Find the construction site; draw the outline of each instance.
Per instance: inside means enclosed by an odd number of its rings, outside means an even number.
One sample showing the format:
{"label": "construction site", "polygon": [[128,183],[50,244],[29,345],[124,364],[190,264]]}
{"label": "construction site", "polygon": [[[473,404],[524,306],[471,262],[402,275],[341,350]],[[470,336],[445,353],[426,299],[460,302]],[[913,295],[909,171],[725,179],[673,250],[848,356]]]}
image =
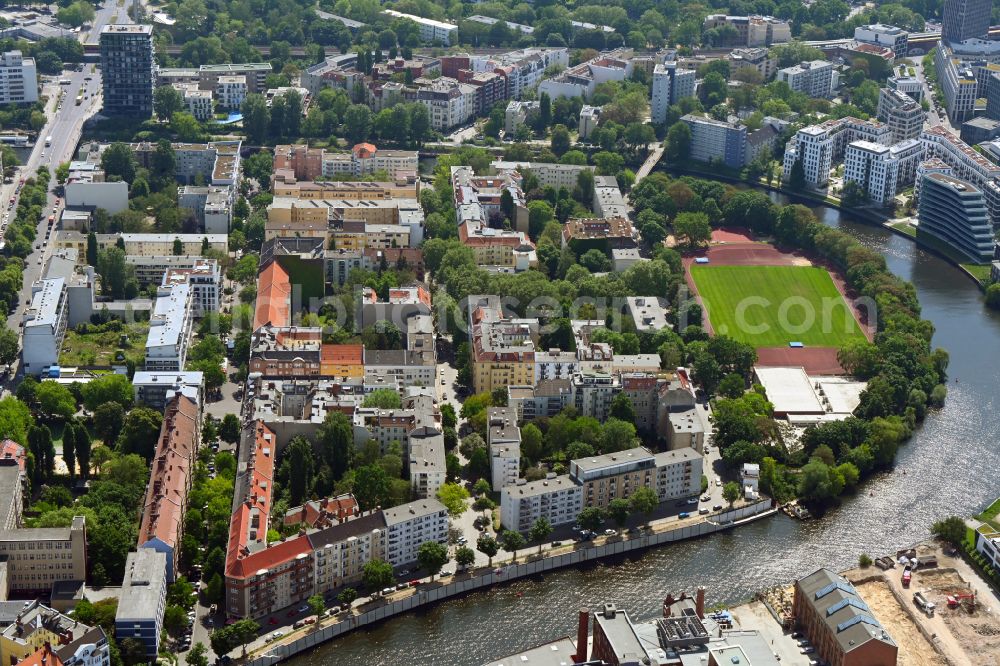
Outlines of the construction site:
{"label": "construction site", "polygon": [[924,544],[889,557],[879,558],[877,565],[848,571],[843,574],[854,583],[859,593],[899,646],[899,666],[1000,666],[1000,601],[985,581],[960,558],[947,555],[935,544]]}

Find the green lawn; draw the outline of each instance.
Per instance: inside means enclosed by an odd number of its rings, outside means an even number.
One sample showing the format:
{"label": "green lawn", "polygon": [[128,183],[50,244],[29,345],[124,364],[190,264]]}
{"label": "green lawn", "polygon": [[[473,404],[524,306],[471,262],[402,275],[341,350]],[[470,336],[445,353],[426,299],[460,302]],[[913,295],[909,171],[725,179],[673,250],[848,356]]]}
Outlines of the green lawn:
{"label": "green lawn", "polygon": [[717,266],[696,264],[691,266],[691,273],[708,311],[709,319],[716,334],[724,334],[757,347],[780,347],[797,340],[808,346],[837,347],[852,339],[864,339],[864,335],[826,270],[817,267],[797,266]]}
{"label": "green lawn", "polygon": [[[73,329],[67,330],[61,351],[59,361],[62,366],[114,365],[125,363],[123,358],[132,358],[140,368],[144,358],[146,338],[149,330],[149,321],[142,321],[124,325],[121,331],[109,331],[80,334]],[[123,340],[122,335],[127,335],[127,340]]]}

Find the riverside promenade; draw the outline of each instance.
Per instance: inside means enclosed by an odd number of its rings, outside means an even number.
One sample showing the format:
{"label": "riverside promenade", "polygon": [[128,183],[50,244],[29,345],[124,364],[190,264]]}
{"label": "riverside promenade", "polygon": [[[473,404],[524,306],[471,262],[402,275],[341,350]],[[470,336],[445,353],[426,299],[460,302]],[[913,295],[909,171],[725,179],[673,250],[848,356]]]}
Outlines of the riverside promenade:
{"label": "riverside promenade", "polygon": [[355,606],[350,613],[322,619],[315,625],[309,625],[268,644],[266,634],[247,647],[246,657],[241,659],[242,650],[235,650],[232,657],[250,666],[270,666],[355,630],[453,597],[525,577],[600,559],[618,556],[668,543],[705,536],[768,517],[777,512],[770,499],[766,499],[706,516],[697,515],[681,520],[674,518],[655,521],[642,528],[633,528],[629,533],[556,547],[525,557],[519,563],[508,560],[494,562],[493,566],[460,571],[452,576],[419,585]]}

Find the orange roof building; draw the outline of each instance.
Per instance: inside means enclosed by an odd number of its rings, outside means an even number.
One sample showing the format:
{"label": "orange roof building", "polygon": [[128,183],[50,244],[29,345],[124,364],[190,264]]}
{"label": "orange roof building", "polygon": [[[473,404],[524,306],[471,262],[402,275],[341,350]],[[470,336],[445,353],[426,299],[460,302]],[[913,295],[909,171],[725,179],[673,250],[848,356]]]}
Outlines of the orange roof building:
{"label": "orange roof building", "polygon": [[137,547],[142,548],[152,548],[165,554],[167,558],[167,578],[170,583],[176,579],[188,494],[192,485],[193,470],[200,434],[200,409],[196,402],[183,395],[177,395],[166,405],[164,417],[151,466],[151,474],[144,503]]}
{"label": "orange roof building", "polygon": [[356,379],[362,379],[364,375],[364,346],[357,344],[323,344],[321,350],[321,376],[339,378],[345,381]]}
{"label": "orange roof building", "polygon": [[18,662],[19,666],[63,666],[63,661],[52,649],[50,643],[47,642],[35,652]]}
{"label": "orange roof building", "polygon": [[267,324],[281,328],[290,326],[291,320],[291,303],[292,287],[288,272],[276,261],[272,261],[260,274],[258,280],[258,291],[253,326],[254,331]]}

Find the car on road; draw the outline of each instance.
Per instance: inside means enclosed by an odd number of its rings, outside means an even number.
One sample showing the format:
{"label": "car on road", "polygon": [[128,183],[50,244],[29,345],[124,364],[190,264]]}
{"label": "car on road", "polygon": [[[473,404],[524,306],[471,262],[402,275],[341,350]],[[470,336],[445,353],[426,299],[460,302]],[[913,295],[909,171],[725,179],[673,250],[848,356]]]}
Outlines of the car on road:
{"label": "car on road", "polygon": [[722,487],[723,485],[722,480],[717,478],[715,481],[715,485],[718,487]]}
{"label": "car on road", "polygon": [[701,501],[703,502],[707,502],[711,501],[711,499],[710,495],[706,494],[701,497]]}
{"label": "car on road", "polygon": [[723,509],[723,505],[719,504],[715,504],[712,508],[713,511],[720,511]]}
{"label": "car on road", "polygon": [[609,528],[604,531],[605,536],[613,536],[617,535],[617,531]]}
{"label": "car on road", "polygon": [[800,654],[806,655],[811,654],[815,652],[815,648],[811,646],[807,647],[805,647],[800,650]]}
{"label": "car on road", "polygon": [[276,630],[278,631],[273,632],[270,637],[271,640],[277,640],[281,638],[285,635],[285,632],[281,630]]}
{"label": "car on road", "polygon": [[678,518],[681,519],[685,519],[689,517],[690,517],[690,513],[686,512],[682,512],[678,514]]}
{"label": "car on road", "polygon": [[697,505],[699,500],[696,498],[691,498],[687,500],[686,504],[691,505]]}

